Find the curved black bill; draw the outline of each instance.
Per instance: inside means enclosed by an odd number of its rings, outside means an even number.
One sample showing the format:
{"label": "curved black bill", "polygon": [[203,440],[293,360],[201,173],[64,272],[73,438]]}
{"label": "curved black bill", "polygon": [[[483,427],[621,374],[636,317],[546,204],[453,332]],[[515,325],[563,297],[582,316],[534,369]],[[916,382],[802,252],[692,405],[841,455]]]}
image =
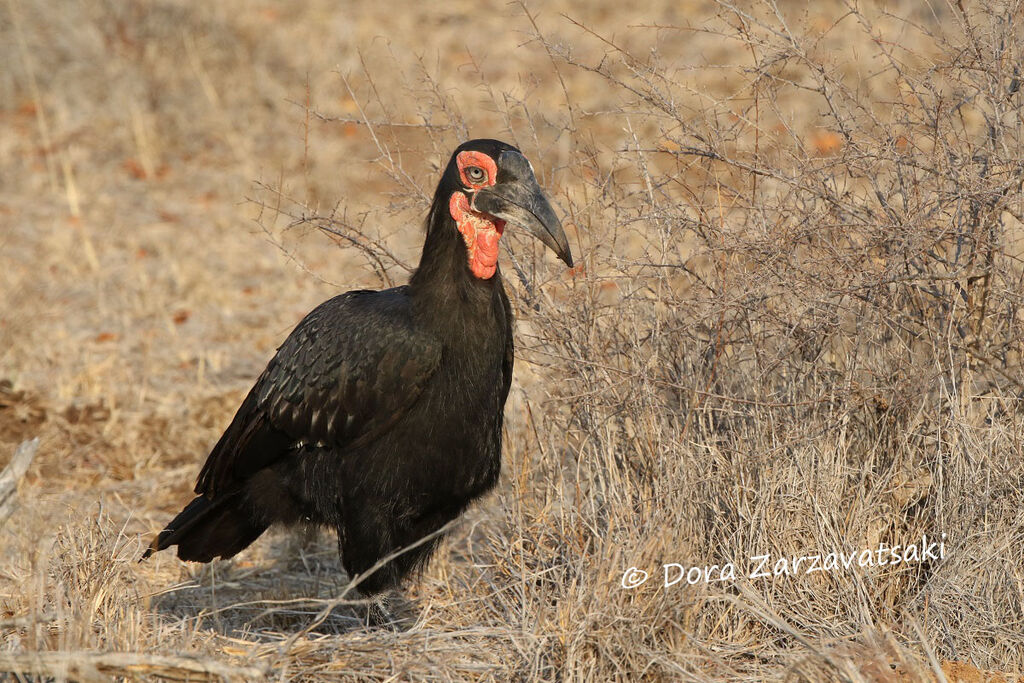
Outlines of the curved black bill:
{"label": "curved black bill", "polygon": [[480,190],[475,195],[473,203],[475,209],[527,229],[551,249],[567,266],[572,267],[573,261],[568,242],[559,220],[535,179],[532,169],[526,159],[519,153],[506,151],[499,156],[499,183],[491,187]]}

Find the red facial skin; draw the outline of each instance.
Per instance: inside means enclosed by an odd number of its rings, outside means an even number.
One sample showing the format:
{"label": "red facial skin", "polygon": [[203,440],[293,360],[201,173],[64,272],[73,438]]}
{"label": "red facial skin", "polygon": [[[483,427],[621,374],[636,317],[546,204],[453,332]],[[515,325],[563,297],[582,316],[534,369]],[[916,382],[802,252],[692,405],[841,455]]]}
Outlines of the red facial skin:
{"label": "red facial skin", "polygon": [[[494,275],[497,267],[499,241],[505,226],[505,221],[474,210],[471,201],[466,192],[459,191],[452,194],[449,201],[449,210],[467,246],[469,268],[476,278],[489,279]],[[497,167],[493,159],[484,153],[475,151],[465,151],[460,153],[456,159],[461,179],[470,195],[474,195],[476,191],[484,187],[492,186],[496,183]],[[480,183],[471,182],[466,175],[466,169],[473,166],[483,169],[488,176]]]}
{"label": "red facial skin", "polygon": [[476,278],[489,279],[494,275],[497,266],[499,241],[505,226],[505,221],[473,210],[465,193],[457,191],[450,196],[449,209],[467,246],[469,268]]}

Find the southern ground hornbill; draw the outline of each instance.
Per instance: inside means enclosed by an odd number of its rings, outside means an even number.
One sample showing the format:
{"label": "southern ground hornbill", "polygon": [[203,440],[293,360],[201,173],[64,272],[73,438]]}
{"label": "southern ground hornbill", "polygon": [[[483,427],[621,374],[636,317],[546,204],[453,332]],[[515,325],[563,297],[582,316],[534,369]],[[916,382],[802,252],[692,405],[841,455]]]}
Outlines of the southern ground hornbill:
{"label": "southern ground hornbill", "polygon": [[[429,213],[421,260],[408,285],[380,291],[351,291],[326,301],[308,314],[285,340],[210,453],[195,486],[196,497],[157,536],[143,557],[176,544],[179,559],[203,562],[231,557],[253,543],[271,524],[316,524],[335,528],[344,566],[351,577],[366,572],[383,558],[437,531],[493,486],[499,476],[503,410],[511,382],[513,362],[512,313],[498,266],[498,243],[507,222],[528,229],[571,267],[570,249],[559,222],[536,182],[531,164],[517,149],[498,140],[467,141],[456,149],[438,185]],[[426,560],[436,545],[436,538],[398,556],[361,581],[363,594],[381,595]]]}

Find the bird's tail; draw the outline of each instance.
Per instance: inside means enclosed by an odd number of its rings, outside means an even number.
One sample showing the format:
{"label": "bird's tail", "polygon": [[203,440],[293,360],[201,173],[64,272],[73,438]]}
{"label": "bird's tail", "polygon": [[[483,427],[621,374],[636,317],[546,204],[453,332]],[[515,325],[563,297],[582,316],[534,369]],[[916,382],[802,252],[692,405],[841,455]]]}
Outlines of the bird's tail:
{"label": "bird's tail", "polygon": [[208,562],[216,557],[225,558],[232,557],[252,543],[265,531],[269,524],[257,518],[243,491],[234,494],[220,495],[214,500],[202,494],[192,500],[151,543],[141,559],[146,559],[154,552],[176,545],[178,557],[182,560]]}

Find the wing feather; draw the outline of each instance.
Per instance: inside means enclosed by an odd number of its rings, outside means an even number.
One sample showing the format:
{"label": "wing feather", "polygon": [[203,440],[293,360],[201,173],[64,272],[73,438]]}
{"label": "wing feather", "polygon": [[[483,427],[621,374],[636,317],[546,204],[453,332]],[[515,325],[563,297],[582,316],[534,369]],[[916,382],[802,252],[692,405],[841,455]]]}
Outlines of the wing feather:
{"label": "wing feather", "polygon": [[328,300],[308,314],[283,343],[238,410],[227,430],[212,450],[197,481],[196,493],[212,496],[286,456],[299,443],[321,443],[341,450],[371,441],[396,422],[415,401],[438,366],[441,355],[440,344],[414,327],[405,286],[383,291],[353,291]]}

